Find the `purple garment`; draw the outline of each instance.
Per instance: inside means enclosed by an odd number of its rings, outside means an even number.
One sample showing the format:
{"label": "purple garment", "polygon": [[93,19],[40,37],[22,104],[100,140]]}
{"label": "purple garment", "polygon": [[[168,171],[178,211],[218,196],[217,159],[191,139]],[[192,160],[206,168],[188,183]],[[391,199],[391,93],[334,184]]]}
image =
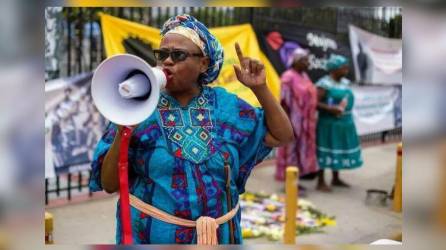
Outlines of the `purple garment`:
{"label": "purple garment", "polygon": [[281,89],[281,104],[286,107],[288,115],[293,127],[295,138],[294,142],[278,149],[277,158],[276,179],[280,180],[284,180],[285,174],[285,170],[287,166],[298,166],[301,176],[318,171],[318,167],[316,155],[316,128],[317,120],[316,116],[317,98],[317,92],[316,88],[308,76],[305,72],[301,74],[293,69],[289,69],[282,74],[281,79],[282,84]]}

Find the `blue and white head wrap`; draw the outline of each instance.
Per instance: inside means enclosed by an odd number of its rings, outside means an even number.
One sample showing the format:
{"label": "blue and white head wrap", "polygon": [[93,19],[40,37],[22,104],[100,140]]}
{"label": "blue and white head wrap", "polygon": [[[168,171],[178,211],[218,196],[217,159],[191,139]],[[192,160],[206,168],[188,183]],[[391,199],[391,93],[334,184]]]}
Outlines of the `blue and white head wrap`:
{"label": "blue and white head wrap", "polygon": [[[161,30],[161,36],[165,36],[170,31],[176,30],[175,33],[179,33],[189,38],[202,50],[203,54],[209,58],[209,65],[207,71],[201,75],[198,80],[200,84],[207,84],[213,82],[218,76],[222,67],[224,58],[224,52],[222,46],[215,36],[211,34],[206,26],[195,18],[187,14],[179,15],[169,18],[164,24]],[[197,36],[198,36],[200,41],[198,41]]]}

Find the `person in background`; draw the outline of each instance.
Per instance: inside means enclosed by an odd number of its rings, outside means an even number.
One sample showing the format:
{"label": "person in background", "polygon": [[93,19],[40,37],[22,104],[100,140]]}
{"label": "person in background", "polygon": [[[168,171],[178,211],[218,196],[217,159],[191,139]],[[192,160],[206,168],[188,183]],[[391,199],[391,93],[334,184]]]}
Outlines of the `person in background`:
{"label": "person in background", "polygon": [[[292,53],[289,64],[290,68],[283,73],[281,77],[281,105],[287,114],[291,122],[294,131],[295,141],[282,147],[278,148],[275,178],[281,181],[285,180],[285,171],[287,166],[298,166],[300,176],[318,172],[318,166],[316,156],[316,125],[317,121],[316,112],[317,104],[318,100],[316,87],[308,76],[307,72],[309,65],[309,51],[302,48],[297,48]],[[299,184],[299,191],[300,195],[305,195],[305,188]]]}
{"label": "person in background", "polygon": [[350,185],[340,179],[339,172],[341,170],[358,168],[363,165],[360,143],[352,115],[352,111],[354,104],[354,96],[352,91],[349,86],[350,82],[346,77],[349,71],[349,62],[346,57],[332,54],[327,62],[327,71],[330,73],[317,81],[319,103],[318,104],[319,114],[317,126],[317,156],[320,169],[318,178],[317,189],[323,191],[332,191],[327,185],[324,178],[324,169],[331,169],[333,173],[332,185],[340,187],[350,187]]}

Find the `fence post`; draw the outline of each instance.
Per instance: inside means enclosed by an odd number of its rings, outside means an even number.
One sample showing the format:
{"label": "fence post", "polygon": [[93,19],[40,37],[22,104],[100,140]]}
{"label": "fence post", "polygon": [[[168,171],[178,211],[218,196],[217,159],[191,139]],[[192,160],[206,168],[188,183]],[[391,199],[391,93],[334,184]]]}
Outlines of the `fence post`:
{"label": "fence post", "polygon": [[67,8],[66,16],[67,20],[67,75],[70,76],[71,76],[71,8]]}
{"label": "fence post", "polygon": [[68,173],[67,188],[68,196],[68,200],[71,200],[71,188],[72,174],[70,173]]}
{"label": "fence post", "polygon": [[144,22],[144,13],[142,8],[140,7],[139,9],[138,7],[139,21],[142,25]]}
{"label": "fence post", "polygon": [[202,22],[207,26],[209,26],[210,25],[209,18],[208,8],[206,7],[204,7],[203,10],[204,14]]}
{"label": "fence post", "polygon": [[174,8],[174,16],[177,16],[179,12],[178,9],[178,8],[176,5]]}
{"label": "fence post", "polygon": [[162,24],[161,21],[161,17],[162,13],[160,12],[162,12],[161,7],[157,7],[157,13],[158,11],[157,15],[158,13],[157,20],[157,27],[160,28],[161,28]]}
{"label": "fence post", "polygon": [[153,8],[152,7],[148,7],[147,10],[148,14],[148,18],[147,25],[150,26],[154,26],[152,18],[152,12]]}
{"label": "fence post", "polygon": [[396,212],[401,212],[402,210],[402,151],[403,153],[402,147],[402,143],[399,143],[397,147],[397,159],[396,168],[394,192],[393,205],[393,210]]}
{"label": "fence post", "polygon": [[[224,8],[226,7],[220,7],[219,10],[219,26],[223,26],[226,25],[226,18],[228,11]],[[225,15],[226,13],[226,17]]]}
{"label": "fence post", "polygon": [[135,10],[134,12],[135,8],[134,7],[130,7],[129,9],[130,11],[130,15],[129,19],[134,22],[136,21],[135,14]]}
{"label": "fence post", "polygon": [[235,7],[233,13],[232,25],[233,24],[239,24],[240,22],[240,7]]}
{"label": "fence post", "polygon": [[254,14],[255,8],[251,7],[249,7],[248,10],[249,16],[249,20],[247,22],[251,23],[255,23],[254,20]]}
{"label": "fence post", "polygon": [[99,25],[100,23],[100,30],[101,34],[99,36],[101,49],[100,50],[100,61],[103,61],[104,60],[106,56],[105,55],[105,42],[103,36],[103,31],[101,22],[101,18],[99,16],[98,21]]}
{"label": "fence post", "polygon": [[81,192],[82,190],[82,180],[83,178],[82,173],[80,170],[78,173],[78,191]]}
{"label": "fence post", "polygon": [[56,194],[58,198],[60,195],[60,177],[58,174],[56,177]]}
{"label": "fence post", "polygon": [[92,71],[93,69],[93,34],[94,14],[94,10],[93,8],[89,8],[89,46],[89,68],[88,66],[89,71]]}
{"label": "fence post", "polygon": [[298,177],[299,172],[298,168],[294,166],[289,166],[286,170],[286,202],[285,221],[284,240],[284,244],[295,244],[296,240],[296,228],[297,230],[296,220],[298,196],[298,192],[297,188],[298,184],[298,180],[297,175]]}
{"label": "fence post", "polygon": [[171,7],[167,7],[165,8],[166,12],[164,16],[164,20],[162,21],[168,20],[166,19],[171,17],[170,11],[171,13],[170,8]]}
{"label": "fence post", "polygon": [[47,178],[45,178],[45,204],[47,205],[49,201],[48,197],[49,193],[48,195],[49,183],[49,179]]}
{"label": "fence post", "polygon": [[77,21],[75,26],[76,30],[75,34],[76,34],[77,39],[76,50],[76,58],[78,69],[78,74],[82,73],[82,55],[83,31],[84,26],[83,13],[83,8],[80,7],[78,10]]}
{"label": "fence post", "polygon": [[217,24],[217,20],[218,12],[217,7],[212,7],[212,17],[211,15],[212,25],[213,27],[220,26]]}
{"label": "fence post", "polygon": [[[87,187],[89,191],[89,197],[92,197],[93,193],[91,190],[89,185],[87,185]],[[92,171],[90,168],[88,178],[88,183],[90,180],[92,175]]]}

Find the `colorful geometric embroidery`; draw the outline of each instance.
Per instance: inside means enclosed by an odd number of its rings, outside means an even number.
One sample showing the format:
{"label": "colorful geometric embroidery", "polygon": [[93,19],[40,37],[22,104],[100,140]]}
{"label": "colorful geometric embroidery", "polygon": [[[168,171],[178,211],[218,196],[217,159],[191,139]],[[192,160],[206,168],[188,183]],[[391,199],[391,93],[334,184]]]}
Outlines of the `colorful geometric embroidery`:
{"label": "colorful geometric embroidery", "polygon": [[197,103],[201,106],[203,106],[207,103],[207,99],[201,96],[197,99]]}
{"label": "colorful geometric embroidery", "polygon": [[168,137],[171,140],[175,142],[180,146],[183,146],[185,141],[186,140],[188,136],[184,134],[182,130],[176,129],[172,129]]}
{"label": "colorful geometric embroidery", "polygon": [[238,99],[239,117],[242,118],[243,118],[255,120],[256,118],[256,116],[255,109],[242,99],[238,98],[237,101]]}
{"label": "colorful geometric embroidery", "polygon": [[147,242],[146,231],[146,229],[143,223],[142,223],[142,219],[144,219],[146,218],[144,213],[140,213],[140,218],[141,220],[137,220],[135,221],[135,225],[133,226],[134,234],[136,234],[139,243],[143,243]]}
{"label": "colorful geometric embroidery", "polygon": [[190,111],[190,115],[192,126],[201,127],[211,127],[212,125],[212,121],[211,121],[209,109],[203,108],[198,109],[194,108],[190,108],[189,111]]}
{"label": "colorful geometric embroidery", "polygon": [[239,192],[244,192],[244,188],[248,177],[251,171],[254,167],[255,166],[254,162],[250,162],[246,164],[240,166],[238,176],[236,180],[236,184],[239,190]]}
{"label": "colorful geometric embroidery", "polygon": [[173,155],[180,158],[187,159],[194,163],[199,163],[207,159],[211,154],[215,152],[216,145],[213,143],[211,134],[213,130],[213,125],[211,117],[210,105],[214,103],[215,94],[211,94],[210,88],[206,87],[202,90],[201,95],[192,100],[187,109],[179,107],[178,103],[174,101],[170,101],[171,96],[164,96],[165,92],[160,99],[159,109],[159,113],[167,139],[168,145]]}
{"label": "colorful geometric embroidery", "polygon": [[209,133],[207,133],[204,131],[203,131],[199,133],[200,140],[201,138],[204,142],[205,141],[209,138],[210,138],[208,134]]}
{"label": "colorful geometric embroidery", "polygon": [[161,108],[167,108],[171,105],[168,104],[170,104],[168,99],[163,96],[160,97],[159,106]]}
{"label": "colorful geometric embroidery", "polygon": [[172,179],[172,183],[171,187],[175,189],[183,188],[183,189],[187,187],[187,179],[185,173],[175,173],[177,174],[173,174]]}
{"label": "colorful geometric embroidery", "polygon": [[184,125],[180,109],[159,109],[159,111],[161,118],[163,127],[180,127],[184,126]]}
{"label": "colorful geometric embroidery", "polygon": [[195,230],[194,228],[190,228],[180,227],[181,228],[177,228],[175,234],[175,242],[179,244],[183,243],[191,243],[193,239]]}
{"label": "colorful geometric embroidery", "polygon": [[[182,162],[179,158],[175,158],[171,185],[172,189],[171,193],[175,199],[175,208],[174,213],[178,216],[185,219],[191,219],[191,212],[189,198],[188,186],[186,173]],[[178,227],[175,232],[175,243],[191,243],[193,238],[193,234],[194,232],[193,228],[188,228]]]}
{"label": "colorful geometric embroidery", "polygon": [[194,136],[195,138],[199,138],[201,142],[200,144],[204,146],[204,145],[208,145],[211,140],[211,138],[210,134],[207,130],[202,128],[198,128],[195,133]]}
{"label": "colorful geometric embroidery", "polygon": [[139,141],[145,141],[149,140],[152,141],[156,141],[161,134],[161,132],[160,128],[156,120],[151,123],[146,125],[146,127],[142,130],[138,130],[138,129],[133,132],[133,137],[136,139],[140,138],[139,139]]}
{"label": "colorful geometric embroidery", "polygon": [[185,158],[190,160],[195,163],[199,163],[205,159],[209,155],[210,151],[208,145],[211,141],[211,137],[210,133],[206,130],[201,128],[189,128],[185,129],[171,129],[168,139],[173,142],[177,145],[178,149],[174,150],[174,155],[181,158]]}
{"label": "colorful geometric embroidery", "polygon": [[198,200],[199,205],[201,205],[202,209],[202,214],[215,218],[219,217],[222,213],[222,204],[221,199],[223,191],[222,191],[214,177],[208,172],[207,168],[203,165],[199,165],[193,169],[196,181],[196,192],[199,199]]}
{"label": "colorful geometric embroidery", "polygon": [[189,135],[193,135],[194,131],[194,129],[192,127],[188,126],[184,128],[184,131],[187,135],[191,136]]}
{"label": "colorful geometric embroidery", "polygon": [[238,144],[242,144],[247,137],[249,136],[249,132],[247,131],[241,131],[243,130],[237,128],[233,125],[229,123],[225,123],[221,122],[217,127],[216,132],[219,135],[223,137],[230,138],[230,139]]}
{"label": "colorful geometric embroidery", "polygon": [[183,146],[182,151],[183,155],[186,159],[190,160],[195,163],[199,163],[203,161],[206,157],[208,154],[208,149],[206,145],[205,144],[195,140],[194,141],[195,137],[191,137],[193,138],[188,138]]}

